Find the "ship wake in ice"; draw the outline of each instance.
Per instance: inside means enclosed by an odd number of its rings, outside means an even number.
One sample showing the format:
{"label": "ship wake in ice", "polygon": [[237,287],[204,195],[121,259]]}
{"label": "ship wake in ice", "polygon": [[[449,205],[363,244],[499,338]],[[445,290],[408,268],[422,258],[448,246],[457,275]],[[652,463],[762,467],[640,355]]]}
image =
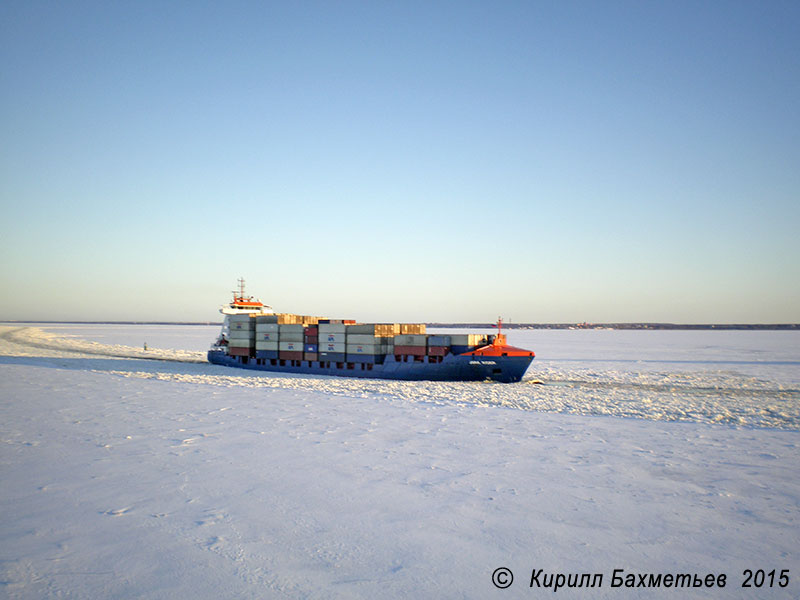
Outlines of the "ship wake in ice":
{"label": "ship wake in ice", "polygon": [[0,337],[5,349],[0,361],[8,363],[36,364],[56,368],[96,371],[128,378],[150,379],[229,388],[267,388],[327,393],[333,396],[382,399],[388,398],[436,404],[457,404],[512,408],[522,410],[672,421],[726,424],[738,426],[800,430],[800,391],[796,386],[737,371],[729,365],[710,364],[701,369],[667,371],[650,368],[641,370],[617,363],[575,363],[567,361],[541,361],[533,366],[520,384],[500,384],[488,382],[416,382],[256,373],[207,364],[201,351],[144,349],[63,337],[31,327],[6,330]]}

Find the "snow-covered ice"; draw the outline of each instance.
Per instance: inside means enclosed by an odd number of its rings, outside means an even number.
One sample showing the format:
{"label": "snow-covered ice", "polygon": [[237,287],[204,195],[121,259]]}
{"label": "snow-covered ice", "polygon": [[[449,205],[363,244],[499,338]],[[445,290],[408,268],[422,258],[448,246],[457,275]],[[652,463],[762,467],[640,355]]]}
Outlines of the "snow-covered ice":
{"label": "snow-covered ice", "polygon": [[[602,588],[559,589],[558,596],[589,598],[691,597],[702,598],[797,598],[800,594],[800,392],[800,336],[795,332],[510,332],[511,343],[537,350],[537,358],[522,384],[400,382],[283,375],[232,370],[202,362],[203,349],[217,331],[209,327],[206,343],[180,345],[181,325],[145,332],[135,326],[49,326],[0,328],[0,508],[0,593],[11,598],[441,598],[534,597],[553,591],[528,587],[533,568],[548,573],[603,573]],[[637,573],[726,573],[726,589],[648,590],[609,587],[614,568]],[[788,588],[741,589],[743,569],[790,569]],[[490,576],[497,567],[511,568],[516,578],[510,589],[496,590]]]}

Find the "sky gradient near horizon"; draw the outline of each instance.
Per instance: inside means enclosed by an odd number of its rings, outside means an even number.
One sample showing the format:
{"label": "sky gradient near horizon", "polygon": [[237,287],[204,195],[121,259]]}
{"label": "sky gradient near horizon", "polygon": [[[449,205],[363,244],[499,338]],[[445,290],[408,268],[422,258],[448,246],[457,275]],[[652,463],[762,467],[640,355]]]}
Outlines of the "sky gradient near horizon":
{"label": "sky gradient near horizon", "polygon": [[11,1],[0,4],[0,257],[0,319],[214,321],[240,276],[246,277],[249,291],[281,311],[383,321],[490,321],[501,315],[516,322],[800,322],[800,2],[537,2],[63,3]]}

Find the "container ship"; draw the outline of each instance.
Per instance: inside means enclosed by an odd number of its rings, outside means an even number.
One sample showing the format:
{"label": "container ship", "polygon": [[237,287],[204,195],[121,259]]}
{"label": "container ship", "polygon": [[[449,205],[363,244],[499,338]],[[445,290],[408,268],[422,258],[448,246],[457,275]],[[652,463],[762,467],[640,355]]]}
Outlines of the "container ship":
{"label": "container ship", "polygon": [[498,320],[498,333],[493,335],[475,334],[426,334],[426,325],[421,323],[359,323],[354,320],[325,318],[274,312],[272,308],[244,293],[244,279],[239,279],[239,290],[233,292],[233,300],[219,309],[224,316],[221,334],[208,353],[208,362],[226,366],[274,372],[402,380],[464,381],[488,380],[507,383],[520,381],[534,358],[534,351],[509,346],[502,331],[502,320]]}

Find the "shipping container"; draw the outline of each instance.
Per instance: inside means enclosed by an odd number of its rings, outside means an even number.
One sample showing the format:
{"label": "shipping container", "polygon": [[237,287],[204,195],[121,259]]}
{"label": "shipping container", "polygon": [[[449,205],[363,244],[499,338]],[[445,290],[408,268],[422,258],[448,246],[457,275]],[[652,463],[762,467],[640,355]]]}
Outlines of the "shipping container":
{"label": "shipping container", "polygon": [[318,355],[318,353],[314,352],[304,352],[303,357],[304,360],[311,361],[317,361],[319,360]]}
{"label": "shipping container", "polygon": [[318,345],[316,344],[304,343],[304,352],[311,353],[317,353],[319,349]]}
{"label": "shipping container", "polygon": [[298,342],[294,341],[287,341],[279,340],[279,350],[284,351],[303,351],[303,345],[302,340]]}
{"label": "shipping container", "polygon": [[339,343],[337,342],[346,343],[346,334],[342,332],[343,333],[323,333],[321,332],[319,336],[318,342],[321,343],[325,342],[332,343]]}
{"label": "shipping container", "polygon": [[415,334],[420,335],[426,333],[426,326],[423,322],[418,324],[400,324],[400,334]]}
{"label": "shipping container", "polygon": [[230,331],[236,331],[234,330],[245,331],[254,330],[255,326],[255,322],[251,319],[248,319],[248,321],[234,321],[230,322],[229,327]]}
{"label": "shipping container", "polygon": [[318,326],[314,325],[315,326],[309,326],[305,328],[305,332],[303,332],[307,335],[318,335]]}
{"label": "shipping container", "polygon": [[254,341],[246,339],[229,339],[229,347],[248,348],[254,346]]}
{"label": "shipping container", "polygon": [[269,324],[278,324],[278,316],[273,314],[271,315],[259,315],[254,317],[256,325]]}
{"label": "shipping container", "polygon": [[351,344],[357,344],[355,343],[364,344],[380,344],[382,339],[387,339],[382,337],[369,334],[347,333],[347,334],[346,343]]}
{"label": "shipping container", "polygon": [[250,314],[236,314],[228,316],[229,323],[249,322],[253,318],[251,318]]}
{"label": "shipping container", "polygon": [[304,325],[317,325],[319,320],[319,317],[309,316],[302,316],[301,321]]}
{"label": "shipping container", "polygon": [[277,322],[280,324],[302,324],[302,317],[299,315],[287,313],[282,313],[277,315]]}
{"label": "shipping container", "polygon": [[328,334],[346,334],[346,325],[342,323],[334,323],[326,324],[320,323],[318,326],[319,335]]}
{"label": "shipping container", "polygon": [[319,360],[323,361],[340,362],[344,362],[346,356],[344,352],[319,352]]}
{"label": "shipping container", "polygon": [[386,346],[379,344],[354,344],[346,343],[346,352],[348,355],[353,354],[369,354],[373,355],[386,353]]}
{"label": "shipping container", "polygon": [[290,360],[303,360],[303,354],[302,350],[298,351],[290,351],[280,350],[278,356],[279,359]]}
{"label": "shipping container", "polygon": [[310,344],[317,344],[319,341],[318,336],[314,335],[305,335],[304,338],[304,342]]}
{"label": "shipping container", "polygon": [[256,332],[278,332],[280,325],[276,323],[261,323],[257,322],[255,328]]}
{"label": "shipping container", "polygon": [[250,356],[250,348],[229,347],[228,352],[229,356]]}
{"label": "shipping container", "polygon": [[229,333],[229,339],[254,339],[256,334],[255,330],[231,330]]}
{"label": "shipping container", "polygon": [[425,347],[427,344],[427,336],[420,334],[406,334],[402,335],[399,335],[394,338],[395,345],[408,346],[420,346]]}
{"label": "shipping container", "polygon": [[257,348],[255,354],[256,358],[265,359],[277,359],[279,356],[279,352],[276,350],[261,350]]}
{"label": "shipping container", "polygon": [[260,341],[279,342],[279,332],[257,332],[255,337],[256,341]]}
{"label": "shipping container", "polygon": [[454,344],[450,346],[450,351],[455,355],[463,354],[467,352],[471,351],[477,348],[472,346],[464,345],[456,345]]}
{"label": "shipping container", "polygon": [[279,342],[275,341],[256,341],[255,346],[256,350],[272,350],[276,351],[279,350]]}
{"label": "shipping container", "polygon": [[280,336],[279,341],[296,342],[304,342],[304,337],[302,333],[296,332],[280,332]]}
{"label": "shipping container", "polygon": [[303,333],[304,329],[303,324],[280,324],[279,329],[280,333]]}
{"label": "shipping container", "polygon": [[425,356],[426,352],[426,347],[422,346],[399,345],[395,345],[393,353],[396,355],[404,355]]}
{"label": "shipping container", "polygon": [[385,360],[385,355],[359,354],[351,354],[347,353],[346,356],[346,362],[359,363],[381,363]]}
{"label": "shipping container", "polygon": [[450,346],[452,342],[451,341],[451,336],[447,335],[428,335],[428,345],[431,346],[443,347],[444,346]]}
{"label": "shipping container", "polygon": [[428,356],[443,356],[447,355],[450,351],[450,346],[428,346],[427,351]]}
{"label": "shipping container", "polygon": [[343,353],[346,351],[346,345],[344,342],[328,343],[323,342],[323,343],[318,344],[319,351]]}

